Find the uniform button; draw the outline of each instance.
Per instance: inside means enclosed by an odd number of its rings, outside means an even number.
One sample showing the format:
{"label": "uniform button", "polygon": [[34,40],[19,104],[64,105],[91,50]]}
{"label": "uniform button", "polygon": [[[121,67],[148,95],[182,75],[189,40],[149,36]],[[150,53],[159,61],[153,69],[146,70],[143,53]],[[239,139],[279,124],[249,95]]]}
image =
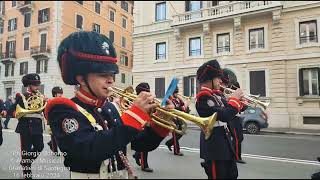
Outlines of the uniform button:
{"label": "uniform button", "polygon": [[114,119],[114,122],[117,122],[117,119]]}
{"label": "uniform button", "polygon": [[100,113],[103,111],[101,110],[103,109],[99,108],[96,110]]}
{"label": "uniform button", "polygon": [[111,113],[111,109],[108,109],[108,112]]}

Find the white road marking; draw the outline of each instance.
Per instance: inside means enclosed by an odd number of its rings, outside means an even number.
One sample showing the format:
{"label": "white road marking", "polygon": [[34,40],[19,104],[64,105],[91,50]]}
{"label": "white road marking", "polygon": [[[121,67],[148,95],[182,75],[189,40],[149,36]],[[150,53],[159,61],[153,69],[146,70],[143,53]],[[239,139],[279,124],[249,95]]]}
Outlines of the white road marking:
{"label": "white road marking", "polygon": [[[258,155],[248,154],[242,154],[242,157],[254,159],[267,160],[273,161],[284,162],[300,164],[311,165],[320,166],[320,163],[316,161],[303,160],[297,159],[283,158],[279,157],[267,156]],[[183,151],[194,153],[200,153],[200,149],[194,148],[185,147],[181,147],[179,148]],[[159,148],[162,149],[167,149],[167,146],[163,145],[160,145]]]}

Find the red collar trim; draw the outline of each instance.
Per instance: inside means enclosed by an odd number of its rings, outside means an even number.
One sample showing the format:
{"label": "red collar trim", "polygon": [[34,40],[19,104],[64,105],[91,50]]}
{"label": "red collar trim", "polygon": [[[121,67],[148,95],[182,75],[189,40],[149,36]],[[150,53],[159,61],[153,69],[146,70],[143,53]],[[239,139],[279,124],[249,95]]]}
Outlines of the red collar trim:
{"label": "red collar trim", "polygon": [[106,101],[97,98],[87,92],[81,88],[80,89],[80,90],[76,92],[76,97],[81,101],[86,104],[93,105],[91,106],[101,107],[104,103]]}
{"label": "red collar trim", "polygon": [[213,90],[207,87],[202,86],[201,89],[201,91],[206,91],[210,93],[211,94],[216,94],[220,95],[223,93],[219,90],[213,89]]}

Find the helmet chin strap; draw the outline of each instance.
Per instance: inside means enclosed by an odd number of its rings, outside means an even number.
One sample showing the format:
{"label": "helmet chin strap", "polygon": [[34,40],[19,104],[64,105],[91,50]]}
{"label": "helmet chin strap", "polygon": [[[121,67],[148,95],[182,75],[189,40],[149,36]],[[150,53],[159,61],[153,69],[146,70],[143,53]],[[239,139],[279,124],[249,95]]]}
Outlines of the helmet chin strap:
{"label": "helmet chin strap", "polygon": [[88,75],[85,75],[84,77],[84,81],[86,85],[88,88],[88,89],[93,96],[97,98],[99,98],[97,96],[92,90],[88,82]]}

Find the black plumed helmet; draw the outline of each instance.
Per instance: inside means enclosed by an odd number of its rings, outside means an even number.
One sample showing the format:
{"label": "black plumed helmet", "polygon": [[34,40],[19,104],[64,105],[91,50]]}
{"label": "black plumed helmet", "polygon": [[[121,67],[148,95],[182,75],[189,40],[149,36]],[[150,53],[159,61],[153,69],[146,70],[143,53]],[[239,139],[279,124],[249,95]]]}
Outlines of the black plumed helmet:
{"label": "black plumed helmet", "polygon": [[141,94],[139,93],[143,91],[150,92],[150,87],[148,83],[144,82],[143,82],[139,84],[138,84],[135,89],[137,94]]}
{"label": "black plumed helmet", "polygon": [[214,78],[218,77],[222,77],[222,71],[220,67],[219,62],[216,60],[210,60],[199,67],[197,71],[197,78],[200,83],[202,83],[206,81],[211,80]]}
{"label": "black plumed helmet", "polygon": [[39,85],[41,84],[40,77],[38,74],[34,73],[29,73],[31,74],[28,74],[24,76],[23,75],[22,82],[25,88],[26,87],[30,85]]}
{"label": "black plumed helmet", "polygon": [[55,97],[58,93],[63,94],[63,89],[61,87],[57,86],[55,87],[53,87],[52,92],[52,96]]}
{"label": "black plumed helmet", "polygon": [[100,34],[96,32],[91,32],[81,31],[72,33],[61,42],[58,49],[58,55],[57,59],[59,64],[62,76],[63,81],[67,84],[72,85],[76,85],[79,83],[75,80],[76,75],[86,75],[89,73],[109,73],[113,75],[119,73],[118,67],[116,63],[117,62],[115,49],[111,41],[104,35]]}

